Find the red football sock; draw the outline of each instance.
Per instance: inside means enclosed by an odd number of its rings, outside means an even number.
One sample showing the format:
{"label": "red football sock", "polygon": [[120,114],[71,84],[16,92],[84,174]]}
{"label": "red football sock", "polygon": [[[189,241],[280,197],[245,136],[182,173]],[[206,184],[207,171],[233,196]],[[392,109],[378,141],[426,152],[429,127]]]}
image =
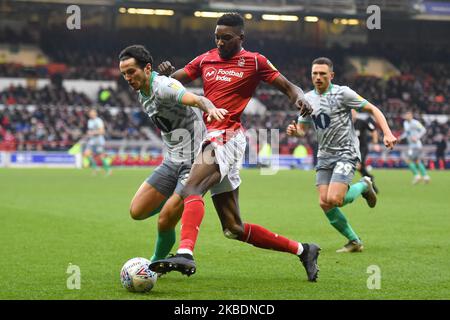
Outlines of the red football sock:
{"label": "red football sock", "polygon": [[181,229],[180,242],[179,249],[187,249],[193,252],[196,241],[198,236],[199,228],[203,218],[205,210],[202,196],[198,195],[191,195],[184,199],[184,209],[181,221]]}
{"label": "red football sock", "polygon": [[244,233],[239,240],[242,241],[247,242],[257,247],[266,249],[270,249],[283,252],[288,252],[297,255],[299,247],[299,243],[274,233],[258,225],[245,223],[244,226]]}

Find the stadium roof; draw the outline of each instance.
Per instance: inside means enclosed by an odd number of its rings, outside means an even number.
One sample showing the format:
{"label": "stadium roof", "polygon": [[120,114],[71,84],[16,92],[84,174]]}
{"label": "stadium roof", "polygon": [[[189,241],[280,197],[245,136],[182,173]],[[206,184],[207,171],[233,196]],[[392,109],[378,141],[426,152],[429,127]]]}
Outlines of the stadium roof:
{"label": "stadium roof", "polygon": [[31,3],[69,5],[69,4],[97,6],[126,7],[147,8],[151,7],[156,8],[164,8],[168,9],[217,11],[221,12],[234,11],[261,13],[277,13],[308,14],[320,16],[329,16],[333,15],[350,16],[366,16],[368,7],[372,5],[376,5],[380,7],[382,13],[389,17],[409,17],[422,20],[450,20],[450,0],[433,1],[423,0],[256,0],[147,0],[32,0],[17,0],[8,4],[13,5],[16,3]]}

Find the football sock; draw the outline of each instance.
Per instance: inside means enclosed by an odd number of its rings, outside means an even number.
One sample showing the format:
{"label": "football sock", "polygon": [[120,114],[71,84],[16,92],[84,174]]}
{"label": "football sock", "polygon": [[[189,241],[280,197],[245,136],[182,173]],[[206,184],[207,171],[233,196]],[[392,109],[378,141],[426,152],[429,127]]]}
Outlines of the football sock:
{"label": "football sock", "polygon": [[420,172],[420,173],[424,178],[427,174],[426,169],[423,163],[423,162],[420,161],[418,165],[418,168]]}
{"label": "football sock", "polygon": [[344,215],[340,210],[340,209],[336,207],[326,212],[326,215],[332,226],[348,239],[351,240],[359,240],[359,238],[353,230]]}
{"label": "football sock", "polygon": [[110,163],[108,158],[106,157],[102,159],[102,163],[104,170],[108,172],[110,169]]}
{"label": "football sock", "polygon": [[265,249],[270,249],[283,252],[288,252],[297,255],[302,253],[303,249],[301,244],[297,242],[284,237],[274,233],[258,225],[246,223],[244,225],[244,232],[238,240],[252,244],[253,246]]}
{"label": "football sock", "polygon": [[205,211],[203,199],[201,195],[191,195],[184,199],[184,209],[181,220],[180,244],[177,253],[185,253],[189,251],[193,252],[194,248],[197,238],[199,230]]}
{"label": "football sock", "polygon": [[359,182],[352,185],[351,185],[344,198],[343,205],[345,205],[349,203],[351,203],[359,196],[364,192],[367,191],[368,187],[366,183],[364,182]]}
{"label": "football sock", "polygon": [[97,169],[97,164],[93,156],[89,156],[88,158],[90,165],[93,169]]}
{"label": "football sock", "polygon": [[176,237],[175,229],[170,229],[172,230],[164,231],[158,231],[158,234],[154,253],[150,260],[152,262],[166,258],[170,252],[170,251],[175,243]]}
{"label": "football sock", "polygon": [[411,171],[413,172],[414,176],[418,175],[418,172],[416,164],[414,162],[410,162],[408,165]]}

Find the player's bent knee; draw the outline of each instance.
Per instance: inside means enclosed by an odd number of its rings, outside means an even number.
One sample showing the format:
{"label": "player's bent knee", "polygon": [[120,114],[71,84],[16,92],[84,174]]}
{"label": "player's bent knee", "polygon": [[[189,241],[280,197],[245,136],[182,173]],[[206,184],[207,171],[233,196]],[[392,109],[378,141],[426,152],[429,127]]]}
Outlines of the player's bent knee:
{"label": "player's bent knee", "polygon": [[322,209],[325,212],[327,212],[336,206],[331,203],[327,202],[326,200],[320,199],[319,204]]}
{"label": "player's bent knee", "polygon": [[166,231],[174,229],[178,221],[178,219],[174,219],[174,218],[169,216],[165,214],[161,214],[158,218],[158,230],[161,231]]}
{"label": "player's bent knee", "polygon": [[185,199],[187,197],[193,195],[202,195],[202,192],[198,186],[190,185],[186,185],[181,191],[180,196]]}
{"label": "player's bent knee", "polygon": [[133,205],[131,205],[129,211],[130,215],[133,220],[142,220],[146,218],[145,213],[144,213],[135,206]]}
{"label": "player's bent knee", "polygon": [[329,204],[334,207],[341,207],[343,204],[343,200],[344,200],[341,196],[337,195],[332,195],[334,196],[328,197],[327,201],[328,203]]}

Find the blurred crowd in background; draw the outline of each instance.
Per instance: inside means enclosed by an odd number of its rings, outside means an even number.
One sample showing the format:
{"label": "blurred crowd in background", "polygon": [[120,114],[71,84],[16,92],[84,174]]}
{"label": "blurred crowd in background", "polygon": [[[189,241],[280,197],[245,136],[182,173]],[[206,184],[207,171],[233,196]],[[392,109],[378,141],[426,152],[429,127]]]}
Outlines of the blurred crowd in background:
{"label": "blurred crowd in background", "polygon": [[[214,47],[213,33],[184,30],[184,34],[169,34],[156,29],[140,30],[129,29],[114,31],[79,32],[69,43],[64,41],[67,31],[43,30],[30,30],[20,33],[4,29],[0,33],[0,42],[19,46],[30,44],[38,46],[54,66],[50,68],[47,60],[30,68],[20,64],[7,64],[0,55],[0,78],[50,78],[50,83],[40,89],[11,84],[0,92],[0,143],[19,150],[67,150],[85,134],[87,121],[87,109],[94,107],[99,110],[99,115],[106,122],[106,140],[145,140],[149,138],[146,128],[158,131],[150,122],[137,100],[137,94],[130,89],[118,71],[118,54],[123,47],[136,43],[145,44],[153,55],[156,67],[162,61],[169,60],[176,68],[181,68],[197,55]],[[407,110],[412,110],[417,119],[427,126],[427,133],[423,140],[424,144],[434,144],[437,138],[447,140],[449,136],[449,122],[427,121],[421,117],[425,114],[450,115],[450,48],[443,46],[389,46],[385,45],[369,46],[353,45],[349,48],[334,46],[330,48],[312,48],[286,39],[260,35],[253,37],[249,34],[244,43],[244,48],[250,51],[257,51],[267,56],[283,75],[306,91],[311,90],[310,69],[312,60],[319,56],[328,56],[334,61],[336,75],[334,83],[349,86],[384,112],[396,135],[402,130],[402,115]],[[281,153],[289,153],[298,143],[297,138],[287,137],[283,130],[296,116],[296,111],[286,97],[264,83],[256,92],[255,97],[267,107],[265,112],[243,115],[244,128],[265,129],[280,129]],[[345,63],[345,57],[349,55],[380,57],[387,59],[400,70],[401,75],[382,78],[357,75]],[[67,91],[61,84],[63,79],[111,80],[117,84],[113,87],[100,87],[96,98],[90,98],[85,94],[76,90]],[[313,138],[311,134],[302,142],[308,145],[314,144]],[[190,84],[201,88],[201,83],[197,81]]]}

